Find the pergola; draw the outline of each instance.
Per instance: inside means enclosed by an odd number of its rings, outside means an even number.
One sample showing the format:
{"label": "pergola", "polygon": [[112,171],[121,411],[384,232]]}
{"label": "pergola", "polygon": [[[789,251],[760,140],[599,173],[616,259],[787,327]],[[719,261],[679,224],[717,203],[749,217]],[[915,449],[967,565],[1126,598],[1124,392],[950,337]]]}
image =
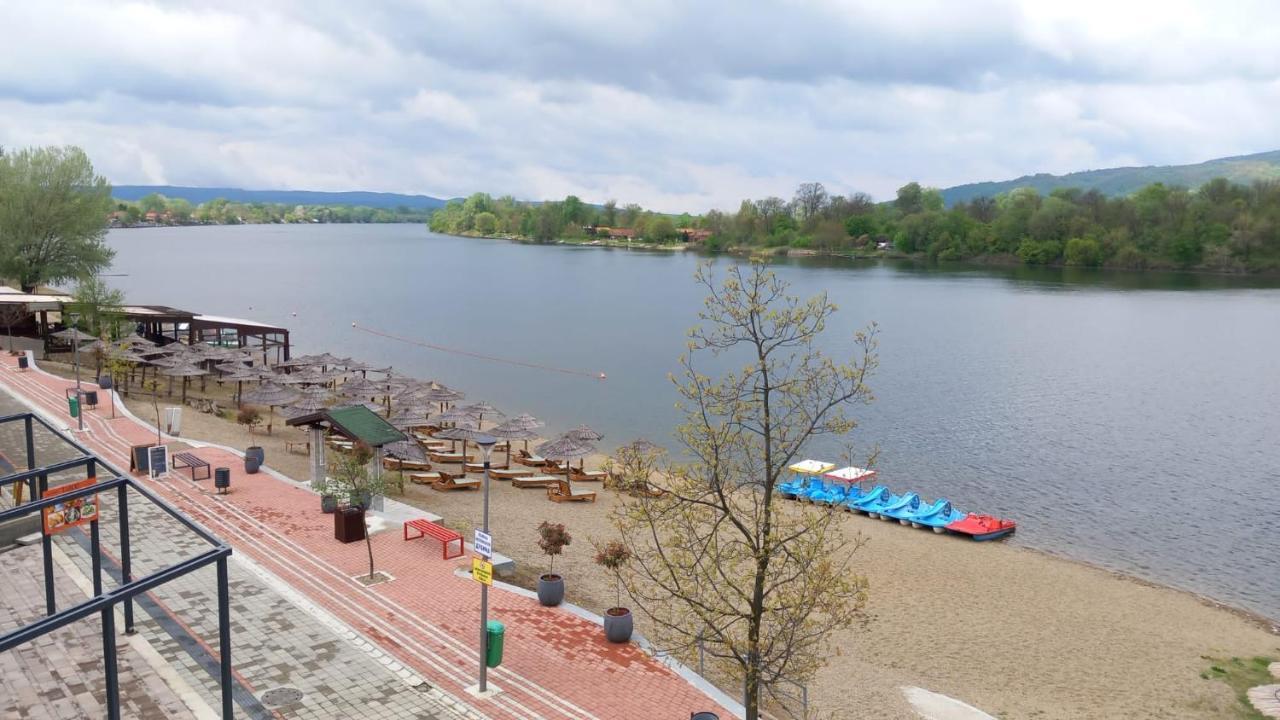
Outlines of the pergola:
{"label": "pergola", "polygon": [[326,471],[324,432],[330,429],[355,442],[366,444],[375,450],[374,473],[381,472],[382,447],[388,444],[408,440],[407,436],[398,430],[379,415],[361,404],[347,407],[329,408],[288,419],[286,425],[309,428],[310,434],[311,482],[317,484],[325,479]]}

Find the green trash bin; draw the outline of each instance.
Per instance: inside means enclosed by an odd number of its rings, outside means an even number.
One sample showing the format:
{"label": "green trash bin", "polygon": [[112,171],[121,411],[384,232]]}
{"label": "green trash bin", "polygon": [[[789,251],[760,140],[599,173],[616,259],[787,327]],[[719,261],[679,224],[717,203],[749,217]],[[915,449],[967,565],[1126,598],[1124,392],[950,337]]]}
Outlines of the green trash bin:
{"label": "green trash bin", "polygon": [[490,620],[486,626],[486,667],[495,668],[499,666],[502,660],[505,628],[501,622]]}
{"label": "green trash bin", "polygon": [[78,397],[68,397],[70,417],[74,418],[78,417],[80,413],[80,405]]}

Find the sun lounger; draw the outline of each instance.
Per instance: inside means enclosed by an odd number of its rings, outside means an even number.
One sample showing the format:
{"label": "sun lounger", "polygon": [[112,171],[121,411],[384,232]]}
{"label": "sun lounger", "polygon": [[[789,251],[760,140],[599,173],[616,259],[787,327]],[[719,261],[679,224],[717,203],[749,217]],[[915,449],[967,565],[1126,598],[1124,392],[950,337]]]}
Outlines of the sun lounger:
{"label": "sun lounger", "polygon": [[496,479],[501,480],[512,480],[516,478],[524,478],[534,475],[534,471],[530,469],[491,468],[491,476]]}
{"label": "sun lounger", "polygon": [[518,488],[549,488],[563,481],[559,478],[549,475],[530,475],[523,477],[516,477],[511,479],[512,486]]}
{"label": "sun lounger", "polygon": [[432,485],[441,479],[441,473],[437,472],[409,472],[404,474],[412,484],[427,485]]}
{"label": "sun lounger", "polygon": [[479,489],[481,485],[481,480],[470,480],[463,476],[456,476],[443,472],[439,472],[440,478],[432,485],[433,489],[440,491],[465,490],[470,490]]}
{"label": "sun lounger", "polygon": [[[464,463],[464,471],[468,473],[482,473],[484,469],[482,462],[469,463]],[[491,473],[502,470],[509,469],[509,466],[497,466],[491,465],[490,469]]]}
{"label": "sun lounger", "polygon": [[544,467],[549,461],[541,456],[533,455],[524,450],[520,450],[514,459],[516,463],[527,467],[538,468]]}
{"label": "sun lounger", "polygon": [[398,458],[383,458],[383,467],[388,470],[415,471],[431,471],[431,466],[428,462],[407,460],[402,460]]}
{"label": "sun lounger", "polygon": [[556,484],[547,486],[547,494],[549,499],[557,503],[567,501],[589,501],[594,503],[596,500],[596,492],[574,488],[571,481],[557,478]]}
{"label": "sun lounger", "polygon": [[439,463],[446,463],[459,464],[474,461],[474,457],[461,453],[428,452],[428,456],[431,461]]}
{"label": "sun lounger", "polygon": [[570,468],[570,480],[577,482],[589,482],[593,481],[600,482],[604,481],[608,474],[601,470],[586,471],[575,468]]}

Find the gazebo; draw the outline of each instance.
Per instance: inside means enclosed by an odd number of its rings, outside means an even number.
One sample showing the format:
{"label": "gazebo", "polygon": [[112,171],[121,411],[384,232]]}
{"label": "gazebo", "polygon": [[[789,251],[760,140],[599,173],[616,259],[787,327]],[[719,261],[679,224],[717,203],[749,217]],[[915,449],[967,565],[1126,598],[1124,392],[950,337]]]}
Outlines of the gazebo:
{"label": "gazebo", "polygon": [[311,482],[317,483],[325,478],[326,470],[324,432],[330,429],[357,443],[362,443],[374,449],[373,470],[375,474],[381,474],[383,446],[408,440],[407,436],[401,432],[376,413],[361,405],[354,405],[340,408],[328,408],[311,413],[300,415],[287,420],[287,425],[308,428],[310,433]]}

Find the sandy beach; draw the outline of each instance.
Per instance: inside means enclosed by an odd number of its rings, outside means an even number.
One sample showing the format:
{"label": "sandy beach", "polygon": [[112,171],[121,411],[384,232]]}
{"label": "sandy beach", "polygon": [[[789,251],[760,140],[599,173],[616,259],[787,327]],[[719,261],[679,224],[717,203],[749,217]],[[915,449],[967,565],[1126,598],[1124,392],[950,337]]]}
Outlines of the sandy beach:
{"label": "sandy beach", "polygon": [[[1280,656],[1280,633],[1265,623],[1184,592],[1149,584],[1073,561],[1003,543],[978,543],[851,515],[838,521],[844,533],[862,533],[868,541],[853,560],[872,585],[864,624],[835,632],[831,661],[808,690],[813,708],[836,717],[915,718],[899,688],[916,685],[963,700],[997,717],[1076,720],[1115,718],[1242,718],[1229,686],[1200,677],[1214,658]],[[536,526],[543,520],[564,523],[575,539],[556,562],[556,571],[566,577],[568,600],[598,613],[614,604],[612,580],[592,563],[593,544],[613,537],[608,515],[617,502],[613,491],[600,488],[597,503],[551,503],[542,490],[522,490],[495,480],[490,519],[497,550],[518,561],[517,584],[529,584],[548,564],[536,545]],[[480,522],[480,493],[442,493],[409,484],[401,500],[442,515],[446,524],[468,532]],[[243,448],[249,444],[248,432],[232,422],[186,408],[182,436]],[[307,479],[307,456],[285,453],[284,441],[302,435],[277,417],[274,435],[258,432],[254,442],[265,447],[268,465],[294,478]],[[150,399],[135,395],[126,402],[138,417],[154,420]],[[637,630],[644,632],[644,619],[637,616]]]}

